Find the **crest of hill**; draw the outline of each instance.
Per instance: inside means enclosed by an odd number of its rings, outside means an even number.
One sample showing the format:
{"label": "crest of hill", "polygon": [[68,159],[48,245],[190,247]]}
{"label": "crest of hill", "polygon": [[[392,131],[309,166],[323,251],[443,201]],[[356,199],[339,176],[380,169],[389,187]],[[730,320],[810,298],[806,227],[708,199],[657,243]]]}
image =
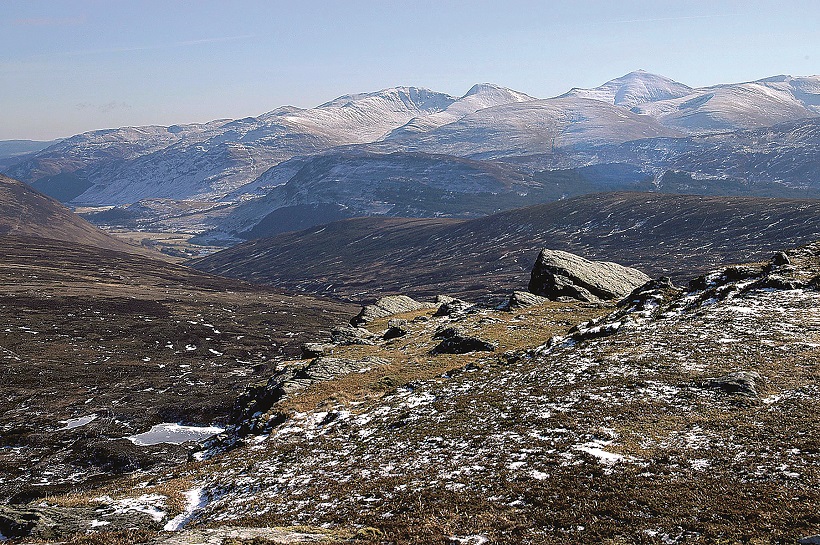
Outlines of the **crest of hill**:
{"label": "crest of hill", "polygon": [[194,267],[207,272],[275,285],[285,289],[332,294],[353,300],[376,297],[381,293],[404,293],[421,298],[446,293],[470,299],[507,293],[527,283],[532,265],[541,248],[561,249],[595,260],[612,261],[641,270],[652,276],[667,275],[681,282],[725,263],[767,258],[782,247],[810,242],[820,238],[820,200],[678,195],[651,193],[598,193],[500,213],[475,220],[368,218],[349,220],[245,243],[193,262]]}
{"label": "crest of hill", "polygon": [[0,175],[0,236],[34,237],[57,240],[108,249],[134,253],[145,251],[120,241],[108,235],[70,211],[55,200],[37,191],[20,181]]}

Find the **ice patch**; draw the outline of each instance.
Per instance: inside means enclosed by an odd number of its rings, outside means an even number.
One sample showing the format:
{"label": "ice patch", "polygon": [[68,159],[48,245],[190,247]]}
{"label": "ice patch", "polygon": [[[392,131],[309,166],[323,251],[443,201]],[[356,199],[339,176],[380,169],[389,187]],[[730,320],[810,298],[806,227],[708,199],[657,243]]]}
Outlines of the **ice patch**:
{"label": "ice patch", "polygon": [[174,423],[164,423],[155,425],[147,432],[126,437],[128,439],[137,446],[148,446],[163,443],[179,444],[190,441],[201,441],[223,432],[224,428],[215,427],[215,426],[206,427],[186,426]]}
{"label": "ice patch", "polygon": [[93,421],[97,418],[96,414],[86,416],[59,421],[60,423],[64,425],[63,427],[58,429],[58,431],[68,430],[78,428],[86,425]]}

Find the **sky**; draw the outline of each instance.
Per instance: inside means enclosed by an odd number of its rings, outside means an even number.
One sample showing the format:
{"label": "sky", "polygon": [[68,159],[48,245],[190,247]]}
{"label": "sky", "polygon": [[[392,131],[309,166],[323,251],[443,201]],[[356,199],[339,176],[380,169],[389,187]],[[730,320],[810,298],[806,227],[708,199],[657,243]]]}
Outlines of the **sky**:
{"label": "sky", "polygon": [[347,0],[232,0],[0,0],[0,140],[19,139],[49,140],[90,130],[133,125],[166,125],[259,115],[284,104],[310,108],[345,94],[372,91],[402,85],[424,87],[461,97],[474,83],[491,82],[542,98],[558,95],[573,87],[593,87],[637,69],[661,74],[691,86],[748,81],[779,74],[811,75],[820,73],[820,1],[573,0],[567,1]]}

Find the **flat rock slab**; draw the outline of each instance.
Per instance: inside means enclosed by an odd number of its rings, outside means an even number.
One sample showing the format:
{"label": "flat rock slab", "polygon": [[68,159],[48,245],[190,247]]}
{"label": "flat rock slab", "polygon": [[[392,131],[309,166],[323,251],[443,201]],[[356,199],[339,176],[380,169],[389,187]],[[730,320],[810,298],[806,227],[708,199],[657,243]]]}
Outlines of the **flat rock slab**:
{"label": "flat rock slab", "polygon": [[544,249],[540,253],[533,268],[528,288],[531,293],[554,300],[567,298],[590,302],[623,298],[651,279],[639,270],[610,262],[592,261],[564,251]]}
{"label": "flat rock slab", "polygon": [[414,311],[426,308],[433,308],[437,305],[417,301],[405,295],[384,296],[373,304],[364,306],[359,314],[351,320],[351,325],[358,326],[368,323],[376,319],[390,316],[401,313]]}

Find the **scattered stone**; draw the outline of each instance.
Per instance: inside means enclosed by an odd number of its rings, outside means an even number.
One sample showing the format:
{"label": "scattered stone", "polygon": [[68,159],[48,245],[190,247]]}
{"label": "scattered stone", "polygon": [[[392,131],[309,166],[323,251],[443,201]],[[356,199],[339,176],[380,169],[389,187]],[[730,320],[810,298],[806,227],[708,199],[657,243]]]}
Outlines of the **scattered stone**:
{"label": "scattered stone", "polygon": [[385,340],[390,340],[402,337],[407,335],[408,331],[406,327],[402,325],[397,326],[393,326],[389,327],[382,337]]}
{"label": "scattered stone", "polygon": [[329,343],[305,343],[301,345],[302,355],[302,359],[311,359],[332,354],[336,345]]}
{"label": "scattered stone", "polygon": [[409,322],[405,319],[391,319],[389,320],[388,321],[388,327],[400,327],[404,326]]}
{"label": "scattered stone", "polygon": [[791,261],[788,256],[785,252],[778,252],[774,254],[771,260],[771,263],[776,266],[790,265]]}
{"label": "scattered stone", "polygon": [[503,308],[505,310],[514,310],[524,308],[541,304],[549,300],[549,299],[528,292],[520,291],[514,291],[506,304]]}
{"label": "scattered stone", "polygon": [[639,270],[612,263],[591,261],[570,253],[558,250],[543,249],[539,255],[533,268],[528,288],[531,293],[555,300],[576,300],[592,302],[622,298],[651,279]]}
{"label": "scattered stone", "polygon": [[333,343],[341,346],[350,345],[373,345],[378,336],[366,329],[358,327],[344,326],[339,326],[331,329],[331,339]]}
{"label": "scattered stone", "polygon": [[473,336],[467,336],[459,334],[454,334],[447,337],[430,352],[433,354],[464,354],[476,351],[494,351],[498,345]]}
{"label": "scattered stone", "polygon": [[469,314],[477,312],[481,309],[476,304],[458,299],[454,299],[441,305],[432,316],[439,317],[462,318]]}
{"label": "scattered stone", "polygon": [[404,295],[393,295],[381,298],[373,304],[364,306],[359,314],[350,321],[351,325],[356,326],[362,325],[377,319],[401,313],[410,312],[427,308],[434,308],[435,304],[420,302]]}
{"label": "scattered stone", "polygon": [[457,336],[463,336],[464,334],[463,330],[458,327],[451,326],[439,329],[434,333],[433,338],[438,339],[444,339],[451,338]]}
{"label": "scattered stone", "polygon": [[704,387],[720,389],[726,393],[754,397],[758,397],[758,387],[762,386],[764,382],[763,378],[757,372],[743,371],[736,371],[720,377],[708,379],[701,383]]}

